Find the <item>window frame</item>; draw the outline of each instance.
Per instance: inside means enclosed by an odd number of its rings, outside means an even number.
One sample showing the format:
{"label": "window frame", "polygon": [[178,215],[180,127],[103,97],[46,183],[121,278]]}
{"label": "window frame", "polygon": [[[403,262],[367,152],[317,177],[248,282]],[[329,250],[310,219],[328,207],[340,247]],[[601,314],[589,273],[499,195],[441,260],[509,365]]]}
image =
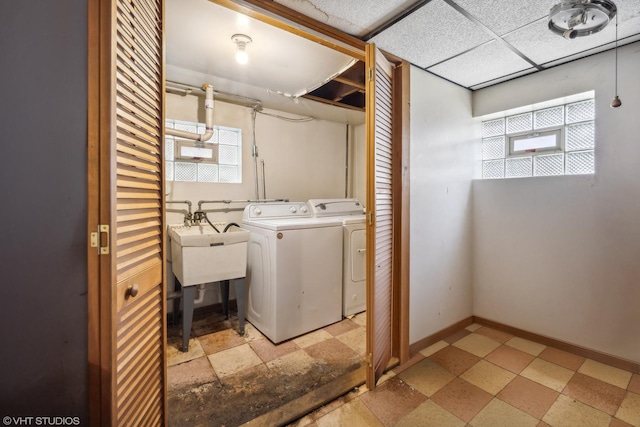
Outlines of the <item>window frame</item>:
{"label": "window frame", "polygon": [[[564,129],[565,125],[550,128],[540,129],[510,134],[505,134],[507,146],[505,152],[505,158],[527,156],[540,153],[545,154],[557,153],[564,152],[565,148],[564,143]],[[549,135],[556,135],[556,144],[552,147],[548,147],[519,150],[515,150],[514,147],[516,140],[526,139],[521,137],[529,138],[546,136]]]}

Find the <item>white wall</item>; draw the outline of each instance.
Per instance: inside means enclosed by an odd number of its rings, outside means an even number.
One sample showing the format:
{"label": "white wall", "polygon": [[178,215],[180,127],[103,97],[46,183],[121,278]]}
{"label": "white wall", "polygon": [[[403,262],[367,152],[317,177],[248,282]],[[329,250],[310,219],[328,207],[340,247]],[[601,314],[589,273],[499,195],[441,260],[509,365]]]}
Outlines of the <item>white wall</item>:
{"label": "white wall", "polygon": [[[259,187],[262,198],[262,172],[260,160],[265,161],[266,188],[267,198],[285,198],[295,201],[305,201],[312,198],[339,198],[345,195],[346,124],[317,120],[306,122],[289,122],[258,113],[256,120],[256,142],[259,153],[258,161]],[[171,190],[166,200],[190,200],[196,210],[198,200],[255,199],[254,169],[251,149],[252,141],[251,108],[215,101],[214,124],[242,129],[242,184],[167,182],[167,187]],[[203,97],[166,94],[166,118],[204,122]],[[234,205],[240,209],[230,212],[227,205],[208,205],[202,206],[205,210],[221,208],[219,212],[212,212],[207,214],[212,222],[241,222],[243,205]],[[167,224],[182,223],[185,205],[169,204],[167,208]],[[208,293],[202,305],[208,305],[220,301],[218,287],[210,285]],[[173,276],[168,264],[168,287],[173,290]],[[292,117],[289,113],[268,110],[266,112]]]}
{"label": "white wall", "polygon": [[592,176],[574,176],[476,181],[473,188],[474,228],[474,314],[516,327],[640,363],[640,79],[640,42],[619,49],[619,91],[623,106],[617,109],[609,108],[613,95],[614,53],[606,52],[475,92],[473,99],[476,116],[595,89],[596,113],[596,174]]}
{"label": "white wall", "polygon": [[355,126],[353,130],[353,147],[354,145],[352,164],[353,175],[352,179],[353,185],[352,195],[349,196],[357,199],[366,206],[366,125],[362,123],[361,125]]}
{"label": "white wall", "polygon": [[[319,120],[299,123],[285,121],[258,113],[256,120],[256,143],[259,151],[258,168],[260,194],[262,198],[262,172],[260,160],[265,162],[267,198],[285,198],[295,201],[305,201],[312,198],[344,197],[345,185],[346,135],[345,124]],[[167,200],[191,200],[195,204],[198,200],[241,199],[255,199],[254,168],[251,153],[252,137],[251,108],[215,101],[214,120],[216,125],[240,128],[243,136],[242,183],[236,184],[169,182],[170,194]],[[166,94],[166,118],[204,122],[203,98]],[[210,219],[223,222],[240,221],[242,212],[210,214]],[[182,222],[182,215],[169,213],[168,223]],[[291,114],[268,110],[267,112],[293,117]],[[171,210],[182,209],[180,205],[169,205]],[[214,205],[204,206],[213,209]]]}
{"label": "white wall", "polygon": [[471,116],[471,92],[412,66],[411,71],[410,147],[411,213],[410,308],[410,344],[420,340],[472,315],[472,276],[471,243],[472,207],[471,194],[473,173],[474,123]]}

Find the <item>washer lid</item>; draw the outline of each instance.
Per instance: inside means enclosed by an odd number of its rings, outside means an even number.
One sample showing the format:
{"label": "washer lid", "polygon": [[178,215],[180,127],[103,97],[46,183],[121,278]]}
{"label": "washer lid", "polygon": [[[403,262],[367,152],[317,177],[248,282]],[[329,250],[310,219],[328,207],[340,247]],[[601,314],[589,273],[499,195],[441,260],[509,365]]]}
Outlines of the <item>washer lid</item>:
{"label": "washer lid", "polygon": [[342,218],[291,218],[269,219],[261,219],[243,219],[242,224],[243,226],[260,228],[275,231],[319,228],[337,226],[342,226]]}

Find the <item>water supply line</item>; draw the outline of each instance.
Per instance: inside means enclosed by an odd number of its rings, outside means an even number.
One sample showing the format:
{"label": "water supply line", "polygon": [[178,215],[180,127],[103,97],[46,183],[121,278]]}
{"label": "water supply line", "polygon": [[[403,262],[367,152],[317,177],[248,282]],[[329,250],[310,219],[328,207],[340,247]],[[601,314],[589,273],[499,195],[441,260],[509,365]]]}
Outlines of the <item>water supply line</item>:
{"label": "water supply line", "polygon": [[[206,283],[201,284],[197,285],[197,294],[194,300],[194,304],[198,304],[203,302],[206,288],[205,287]],[[180,298],[184,297],[183,296],[183,292],[181,291],[176,291],[172,292],[167,292],[167,301]]]}
{"label": "water supply line", "polygon": [[208,141],[213,136],[214,130],[213,126],[214,118],[214,90],[212,85],[205,84],[203,88],[205,91],[205,101],[204,105],[205,109],[205,132],[201,134],[184,131],[172,128],[165,128],[165,134],[193,140],[200,142]]}
{"label": "water supply line", "polygon": [[350,158],[349,153],[350,155],[349,148],[349,122],[346,122],[345,136],[346,148],[345,172],[345,198],[348,198],[349,182],[349,164]]}
{"label": "water supply line", "polygon": [[248,203],[252,203],[273,202],[289,202],[289,199],[271,199],[267,200],[263,199],[249,200],[244,199],[234,200],[223,199],[221,200],[200,200],[198,203],[198,210],[201,211],[203,204],[223,204]]}
{"label": "water supply line", "polygon": [[257,162],[258,152],[258,148],[256,144],[256,119],[257,109],[258,108],[254,107],[251,112],[252,126],[252,140],[253,138],[252,147],[252,154],[254,165],[254,171],[255,193],[255,199],[260,200],[259,188],[258,179],[258,169]]}
{"label": "water supply line", "polygon": [[183,203],[188,205],[188,210],[184,217],[184,225],[188,227],[190,227],[193,223],[193,216],[191,211],[192,203],[192,202],[188,200],[183,200],[185,201],[166,201],[165,203],[169,204],[170,203]]}
{"label": "water supply line", "polygon": [[266,192],[266,187],[265,168],[265,164],[263,159],[261,159],[262,178],[263,190],[263,199],[265,200],[267,199]]}

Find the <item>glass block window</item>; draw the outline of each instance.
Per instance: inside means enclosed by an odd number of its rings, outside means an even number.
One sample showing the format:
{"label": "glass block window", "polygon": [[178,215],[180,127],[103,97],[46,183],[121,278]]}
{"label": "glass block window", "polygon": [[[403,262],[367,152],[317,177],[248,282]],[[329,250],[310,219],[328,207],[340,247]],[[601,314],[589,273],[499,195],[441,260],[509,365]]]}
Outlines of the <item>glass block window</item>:
{"label": "glass block window", "polygon": [[[534,177],[562,175],[595,174],[595,103],[593,98],[548,108],[534,109],[530,112],[522,113],[482,122],[482,179]],[[542,144],[544,138],[553,139],[552,143]],[[527,139],[532,142],[527,146]]]}
{"label": "glass block window", "polygon": [[[242,129],[219,126],[214,126],[214,132],[212,137],[203,143],[203,148],[211,148],[217,155],[217,160],[206,162],[195,160],[179,159],[179,142],[190,141],[168,135],[165,139],[165,168],[167,181],[226,183],[241,183],[242,177]],[[166,127],[202,134],[205,132],[205,123],[200,123],[168,119],[166,119]]]}

